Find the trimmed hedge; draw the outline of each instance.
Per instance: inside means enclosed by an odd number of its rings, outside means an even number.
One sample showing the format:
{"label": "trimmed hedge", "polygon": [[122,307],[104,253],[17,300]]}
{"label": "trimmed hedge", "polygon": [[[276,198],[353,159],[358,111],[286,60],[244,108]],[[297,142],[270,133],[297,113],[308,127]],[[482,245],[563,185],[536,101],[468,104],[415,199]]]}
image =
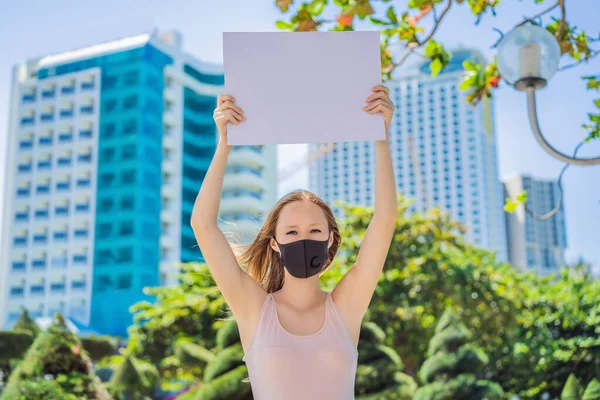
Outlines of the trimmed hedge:
{"label": "trimmed hedge", "polygon": [[28,348],[33,344],[34,338],[33,334],[28,331],[0,331],[0,361],[8,361],[12,359],[22,359]]}
{"label": "trimmed hedge", "polygon": [[99,361],[105,357],[115,354],[116,350],[116,344],[114,339],[109,337],[102,337],[90,336],[92,337],[81,338],[81,343],[83,347],[94,362]]}

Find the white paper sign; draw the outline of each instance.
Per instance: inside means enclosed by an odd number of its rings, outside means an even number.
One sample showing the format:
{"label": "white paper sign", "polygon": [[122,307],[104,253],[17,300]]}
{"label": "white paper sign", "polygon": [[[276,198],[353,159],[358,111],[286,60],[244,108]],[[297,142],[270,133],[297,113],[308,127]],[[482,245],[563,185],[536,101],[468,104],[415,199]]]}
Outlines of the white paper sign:
{"label": "white paper sign", "polygon": [[247,120],[238,126],[228,124],[228,144],[234,145],[320,143],[377,140],[386,138],[382,113],[369,114],[362,109],[366,104],[365,100],[372,93],[372,87],[381,83],[381,68],[379,32],[262,32],[240,33],[228,32],[223,35],[224,55],[225,93],[230,94],[236,99],[236,104],[243,109]]}

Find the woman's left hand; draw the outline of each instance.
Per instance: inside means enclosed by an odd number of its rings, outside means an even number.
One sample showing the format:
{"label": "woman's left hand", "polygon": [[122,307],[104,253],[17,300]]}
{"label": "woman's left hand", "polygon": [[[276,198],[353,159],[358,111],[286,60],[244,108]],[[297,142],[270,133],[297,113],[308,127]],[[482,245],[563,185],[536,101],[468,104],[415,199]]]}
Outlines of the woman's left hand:
{"label": "woman's left hand", "polygon": [[383,113],[385,123],[386,139],[389,137],[389,133],[388,133],[395,107],[395,106],[389,97],[389,89],[382,85],[377,85],[372,88],[373,92],[366,100],[367,105],[362,109],[371,114],[379,112]]}

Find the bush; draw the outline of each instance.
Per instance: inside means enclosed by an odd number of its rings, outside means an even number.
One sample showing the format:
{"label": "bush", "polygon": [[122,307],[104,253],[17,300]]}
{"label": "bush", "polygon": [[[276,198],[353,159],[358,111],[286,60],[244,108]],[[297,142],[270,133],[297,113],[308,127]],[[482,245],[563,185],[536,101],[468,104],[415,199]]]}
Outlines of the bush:
{"label": "bush", "polygon": [[[64,393],[64,399],[73,394],[78,400],[85,399],[110,399],[110,397],[94,374],[92,362],[82,349],[78,338],[66,328],[64,321],[58,314],[54,322],[46,331],[40,333],[25,355],[24,359],[10,376],[6,389],[3,394],[2,400],[10,400],[22,398],[29,400],[40,400],[61,395],[56,386],[57,384]],[[44,383],[45,380],[53,380],[53,383]],[[51,393],[46,396],[45,392]]]}
{"label": "bush", "polygon": [[116,350],[116,345],[114,339],[110,337],[87,337],[81,339],[81,344],[88,354],[93,361],[99,361],[105,357],[109,356],[114,354]]}

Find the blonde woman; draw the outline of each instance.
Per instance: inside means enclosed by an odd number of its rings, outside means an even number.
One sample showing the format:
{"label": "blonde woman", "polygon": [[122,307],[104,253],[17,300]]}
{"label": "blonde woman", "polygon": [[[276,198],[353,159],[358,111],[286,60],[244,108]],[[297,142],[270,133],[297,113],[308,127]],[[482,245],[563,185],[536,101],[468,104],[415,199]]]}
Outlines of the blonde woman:
{"label": "blonde woman", "polygon": [[317,196],[309,191],[294,191],[281,198],[267,216],[262,228],[252,243],[237,257],[216,223],[227,161],[230,150],[227,140],[227,124],[242,124],[247,119],[231,95],[220,95],[214,117],[220,136],[217,149],[197,197],[190,222],[203,255],[215,281],[237,321],[253,394],[255,400],[348,400],[354,398],[354,381],[357,364],[360,327],[382,270],[393,235],[397,211],[396,187],[389,145],[389,128],[394,109],[387,87],[377,84],[366,99],[363,111],[371,114],[381,113],[385,121],[386,140],[376,140],[376,167],[374,215],[366,232],[355,263],[331,292],[320,290],[319,277],[329,267],[339,248],[342,239],[330,207]]}

